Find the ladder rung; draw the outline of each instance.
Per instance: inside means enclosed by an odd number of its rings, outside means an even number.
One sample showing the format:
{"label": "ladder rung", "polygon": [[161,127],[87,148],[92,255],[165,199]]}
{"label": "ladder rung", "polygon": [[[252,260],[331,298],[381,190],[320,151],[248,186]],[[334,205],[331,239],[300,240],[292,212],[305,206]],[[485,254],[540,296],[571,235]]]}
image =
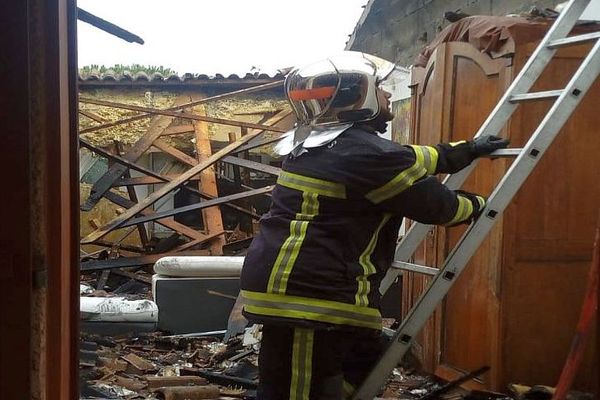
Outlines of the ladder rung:
{"label": "ladder rung", "polygon": [[396,261],[392,263],[392,268],[395,268],[408,271],[420,273],[433,276],[436,275],[440,271],[436,268],[434,268],[417,264],[410,263],[404,262]]}
{"label": "ladder rung", "polygon": [[558,47],[578,44],[598,39],[600,38],[600,32],[593,32],[591,33],[573,36],[561,39],[557,39],[549,42],[547,46],[548,48],[553,49]]}
{"label": "ladder rung", "polygon": [[504,158],[515,157],[519,156],[522,151],[522,148],[511,148],[507,149],[503,149],[497,150],[490,154],[483,157],[492,158],[499,158],[503,157]]}
{"label": "ladder rung", "polygon": [[545,99],[556,98],[560,96],[563,92],[563,90],[552,90],[548,91],[534,92],[529,93],[519,94],[511,96],[509,101],[512,103],[526,101],[541,100]]}

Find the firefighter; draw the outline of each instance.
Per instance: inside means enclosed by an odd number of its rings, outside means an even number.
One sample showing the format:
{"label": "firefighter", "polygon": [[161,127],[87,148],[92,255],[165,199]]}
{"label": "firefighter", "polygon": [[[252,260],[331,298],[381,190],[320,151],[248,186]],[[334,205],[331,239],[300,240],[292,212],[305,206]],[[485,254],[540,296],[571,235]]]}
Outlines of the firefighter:
{"label": "firefighter", "polygon": [[442,185],[434,175],[440,173],[453,173],[467,166],[476,158],[507,146],[508,141],[493,136],[455,143],[432,146],[403,146],[379,137],[393,116],[390,110],[390,94],[379,87],[397,71],[393,64],[364,53],[346,52],[295,70],[285,78],[286,95],[298,120],[296,127],[277,144],[276,150],[286,156],[274,191],[270,211],[260,220],[260,232],[253,241],[246,256],[241,277],[241,294],[244,304],[244,314],[252,323],[264,324],[259,363],[259,379],[258,400],[340,399],[349,397],[369,372],[380,354],[381,321],[379,284],[392,261],[400,225],[404,217],[423,223],[450,226],[473,221],[486,205],[484,197],[461,191],[453,191]]}

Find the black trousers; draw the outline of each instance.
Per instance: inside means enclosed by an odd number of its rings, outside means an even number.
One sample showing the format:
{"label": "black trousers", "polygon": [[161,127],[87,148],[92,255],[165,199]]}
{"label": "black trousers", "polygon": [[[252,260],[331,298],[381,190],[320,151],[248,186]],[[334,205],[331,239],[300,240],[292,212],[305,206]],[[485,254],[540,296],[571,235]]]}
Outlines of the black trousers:
{"label": "black trousers", "polygon": [[311,329],[264,325],[259,358],[259,385],[256,400],[339,400],[351,397],[354,391],[366,377],[381,354],[383,347],[381,335],[375,332],[365,331],[315,330]]}

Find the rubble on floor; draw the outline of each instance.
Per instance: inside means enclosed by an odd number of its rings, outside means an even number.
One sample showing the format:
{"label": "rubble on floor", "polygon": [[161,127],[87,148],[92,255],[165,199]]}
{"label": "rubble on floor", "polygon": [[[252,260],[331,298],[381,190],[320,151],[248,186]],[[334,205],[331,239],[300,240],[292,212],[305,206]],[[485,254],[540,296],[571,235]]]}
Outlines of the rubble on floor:
{"label": "rubble on floor", "polygon": [[130,336],[112,337],[82,333],[80,365],[81,393],[82,398],[108,398],[141,399],[151,398],[172,400],[183,399],[202,399],[254,397],[258,377],[257,360],[257,344],[244,346],[242,337],[233,338],[227,345],[220,342],[222,336],[192,337],[188,335],[166,336],[160,332]]}

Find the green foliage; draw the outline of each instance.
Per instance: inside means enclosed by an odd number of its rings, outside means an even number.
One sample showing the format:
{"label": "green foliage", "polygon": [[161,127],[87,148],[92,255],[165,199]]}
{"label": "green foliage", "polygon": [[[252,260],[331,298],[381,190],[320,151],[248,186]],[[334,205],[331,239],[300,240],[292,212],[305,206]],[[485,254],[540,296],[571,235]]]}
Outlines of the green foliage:
{"label": "green foliage", "polygon": [[166,68],[162,66],[156,66],[135,64],[127,65],[117,64],[111,67],[107,67],[103,65],[100,66],[95,64],[90,65],[81,67],[79,70],[80,74],[89,74],[93,72],[98,73],[105,73],[109,70],[113,71],[117,74],[121,74],[127,71],[133,74],[140,72],[143,72],[149,75],[157,72],[165,76],[178,73],[170,68]]}

